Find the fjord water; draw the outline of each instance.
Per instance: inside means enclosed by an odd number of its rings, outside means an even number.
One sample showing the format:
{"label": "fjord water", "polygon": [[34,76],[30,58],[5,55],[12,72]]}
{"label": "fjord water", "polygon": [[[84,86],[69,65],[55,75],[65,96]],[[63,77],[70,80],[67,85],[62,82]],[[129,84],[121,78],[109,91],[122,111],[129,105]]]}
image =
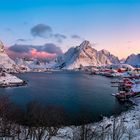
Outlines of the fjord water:
{"label": "fjord water", "polygon": [[20,74],[17,76],[28,82],[28,86],[22,87],[10,88],[0,89],[0,93],[2,93],[8,95],[12,100],[14,102],[19,105],[24,107],[27,104],[31,101],[37,101],[41,103],[47,107],[53,105],[53,106],[57,106],[64,109],[73,122],[74,123],[76,123],[84,121],[85,119],[91,121],[96,121],[100,120],[101,116],[110,116],[115,114],[119,114],[122,111],[126,109],[124,105],[122,105],[112,96],[110,95],[117,92],[117,88],[111,87],[111,83],[110,83],[112,79],[101,76],[94,76],[79,72],[66,72],[62,71],[64,72],[41,73],[30,73]]}

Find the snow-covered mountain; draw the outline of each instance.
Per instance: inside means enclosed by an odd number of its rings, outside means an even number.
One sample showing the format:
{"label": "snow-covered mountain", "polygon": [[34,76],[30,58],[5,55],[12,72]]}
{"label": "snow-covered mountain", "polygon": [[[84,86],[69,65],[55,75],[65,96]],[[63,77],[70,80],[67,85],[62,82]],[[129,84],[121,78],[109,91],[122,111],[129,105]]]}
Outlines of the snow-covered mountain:
{"label": "snow-covered mountain", "polygon": [[125,62],[127,64],[131,65],[135,67],[140,67],[140,54],[133,54],[129,56],[128,56]]}
{"label": "snow-covered mountain", "polygon": [[0,68],[1,68],[9,72],[16,72],[18,68],[17,67],[14,61],[9,57],[5,51],[3,43],[0,41]]}
{"label": "snow-covered mountain", "polygon": [[37,70],[42,70],[47,68],[46,62],[42,61],[38,59],[31,59],[21,58],[17,58],[15,61],[18,66],[23,70],[28,71],[33,71],[39,69]]}
{"label": "snow-covered mountain", "polygon": [[[104,50],[98,51],[93,48],[92,43],[91,45],[89,41],[85,41],[81,43],[80,46],[70,48],[64,55],[58,56],[56,60],[55,59],[55,64],[54,67],[57,67],[67,69],[73,69],[88,66],[97,66],[113,64],[117,64],[119,63],[119,59],[115,56],[109,53],[108,51]],[[53,63],[54,65],[54,62],[52,62]]]}
{"label": "snow-covered mountain", "polygon": [[121,60],[120,58],[120,63],[123,64],[125,63],[126,59],[127,58],[122,58]]}
{"label": "snow-covered mountain", "polygon": [[98,53],[97,57],[98,55],[97,60],[98,58],[101,64],[102,65],[115,64],[116,64],[120,63],[119,59],[117,59],[119,58],[113,55],[108,51],[103,49],[104,50],[98,51]]}

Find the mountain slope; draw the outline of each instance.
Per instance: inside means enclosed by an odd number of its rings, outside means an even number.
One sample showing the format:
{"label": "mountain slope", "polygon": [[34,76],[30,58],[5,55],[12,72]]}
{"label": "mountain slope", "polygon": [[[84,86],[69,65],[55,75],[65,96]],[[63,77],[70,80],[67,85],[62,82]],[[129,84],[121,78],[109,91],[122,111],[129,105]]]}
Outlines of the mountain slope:
{"label": "mountain slope", "polygon": [[73,69],[82,67],[87,66],[98,66],[111,64],[115,64],[119,63],[119,62],[118,58],[114,56],[107,51],[104,50],[98,51],[93,48],[89,41],[85,41],[81,43],[81,45],[74,48],[70,48],[65,54],[58,57],[57,58],[55,61],[55,67],[57,67],[67,69]]}
{"label": "mountain slope", "polygon": [[47,62],[42,60],[42,61],[38,59],[31,59],[21,58],[17,58],[15,61],[18,66],[23,69],[27,72],[28,71],[41,70],[39,71],[44,70],[47,68],[46,62],[47,64]]}
{"label": "mountain slope", "polygon": [[138,66],[139,68],[140,64],[140,54],[135,54],[137,55],[133,54],[129,56],[128,56],[125,62],[125,63],[133,66],[136,67]]}
{"label": "mountain slope", "polygon": [[15,72],[16,70],[16,65],[14,61],[10,58],[9,57],[5,51],[3,43],[0,41],[0,68],[2,68],[10,72]]}
{"label": "mountain slope", "polygon": [[113,55],[109,52],[108,51],[103,49],[104,50],[98,51],[98,58],[96,59],[99,59],[101,65],[115,64],[116,64],[120,63],[119,59],[117,59],[119,58]]}

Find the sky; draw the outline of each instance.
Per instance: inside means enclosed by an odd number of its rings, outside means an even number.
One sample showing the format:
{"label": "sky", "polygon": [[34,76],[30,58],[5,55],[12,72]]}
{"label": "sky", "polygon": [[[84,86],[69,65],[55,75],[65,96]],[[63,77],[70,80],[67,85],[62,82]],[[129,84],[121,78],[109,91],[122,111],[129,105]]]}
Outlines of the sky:
{"label": "sky", "polygon": [[140,53],[140,12],[140,0],[5,0],[1,0],[0,9],[0,40],[2,40],[10,53],[13,55],[18,54],[18,55],[23,54],[36,55],[46,57],[52,57],[59,54],[66,52],[70,47],[79,45],[83,40],[89,40],[93,44],[94,48],[98,50],[105,49],[109,51],[120,58],[125,58],[129,55],[133,53]]}

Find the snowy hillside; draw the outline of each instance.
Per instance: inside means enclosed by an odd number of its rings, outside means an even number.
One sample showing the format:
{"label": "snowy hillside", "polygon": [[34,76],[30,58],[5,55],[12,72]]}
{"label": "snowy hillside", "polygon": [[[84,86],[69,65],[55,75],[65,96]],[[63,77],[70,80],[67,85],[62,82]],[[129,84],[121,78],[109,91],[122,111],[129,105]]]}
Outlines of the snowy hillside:
{"label": "snowy hillside", "polygon": [[[53,66],[66,69],[73,69],[82,67],[87,66],[98,66],[112,64],[117,64],[119,63],[119,59],[111,54],[107,51],[103,50],[99,51],[95,50],[92,45],[91,45],[89,41],[85,41],[81,43],[81,45],[74,48],[70,48],[65,54],[58,57],[57,57],[56,61],[55,59],[55,65]],[[54,62],[52,62],[53,63],[54,65]]]}
{"label": "snowy hillside", "polygon": [[0,73],[0,88],[3,87],[10,87],[17,86],[21,86],[26,84],[24,81],[13,75],[7,73],[1,72]]}
{"label": "snowy hillside", "polygon": [[135,67],[140,67],[140,54],[134,55],[136,54],[133,54],[129,56],[128,57],[125,62],[127,64],[131,65]]}
{"label": "snowy hillside", "polygon": [[2,68],[10,72],[15,72],[17,68],[15,62],[9,57],[5,51],[3,43],[0,41],[0,68]]}
{"label": "snowy hillside", "polygon": [[15,61],[16,63],[20,68],[25,70],[26,71],[33,71],[38,69],[39,70],[43,70],[47,68],[46,62],[40,61],[42,60],[34,59],[30,59],[22,58],[24,59],[20,58],[17,58]]}
{"label": "snowy hillside", "polygon": [[103,49],[104,50],[98,51],[98,57],[97,57],[99,60],[101,64],[101,65],[112,64],[116,64],[120,63],[119,59],[117,59],[119,58],[113,55],[109,52],[108,51]]}

